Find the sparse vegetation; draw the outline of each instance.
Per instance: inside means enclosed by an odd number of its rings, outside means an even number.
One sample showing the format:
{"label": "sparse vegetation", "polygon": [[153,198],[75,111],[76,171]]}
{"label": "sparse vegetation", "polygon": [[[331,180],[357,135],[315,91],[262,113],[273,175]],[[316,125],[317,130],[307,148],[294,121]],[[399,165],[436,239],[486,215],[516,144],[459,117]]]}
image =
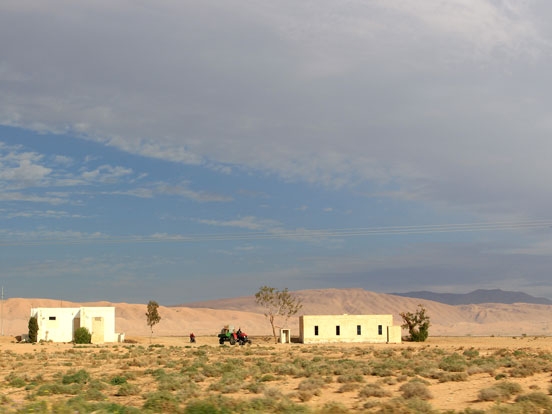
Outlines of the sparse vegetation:
{"label": "sparse vegetation", "polygon": [[[2,413],[46,412],[151,413],[159,412],[192,413],[266,412],[271,413],[297,412],[309,414],[361,412],[448,413],[495,413],[548,412],[552,410],[549,361],[552,361],[552,352],[527,348],[512,349],[490,348],[485,350],[452,346],[442,347],[429,344],[398,346],[361,344],[339,345],[294,345],[282,347],[256,345],[248,349],[202,345],[201,347],[169,346],[162,343],[157,346],[145,346],[137,344],[65,348],[47,344],[39,347],[21,344],[17,352],[0,349],[0,365],[4,371],[0,409]],[[486,385],[444,410],[440,407],[442,388],[441,383],[447,381],[447,393],[461,393],[473,374]],[[526,376],[514,375],[516,369],[525,369]]]}

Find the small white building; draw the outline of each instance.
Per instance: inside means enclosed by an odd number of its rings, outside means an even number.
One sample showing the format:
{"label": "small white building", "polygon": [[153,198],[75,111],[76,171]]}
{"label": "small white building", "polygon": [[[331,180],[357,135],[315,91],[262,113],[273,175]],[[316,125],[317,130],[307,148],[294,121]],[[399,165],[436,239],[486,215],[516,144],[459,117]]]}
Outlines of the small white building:
{"label": "small white building", "polygon": [[80,327],[84,327],[88,329],[92,335],[91,343],[116,342],[122,337],[120,334],[115,333],[115,307],[82,307],[78,308],[31,308],[31,317],[36,316],[39,330],[38,329],[37,341],[69,342],[73,341],[75,331]]}
{"label": "small white building", "polygon": [[300,342],[305,343],[359,342],[382,343],[401,343],[402,332],[400,326],[393,326],[393,315],[346,315],[304,315],[299,317]]}

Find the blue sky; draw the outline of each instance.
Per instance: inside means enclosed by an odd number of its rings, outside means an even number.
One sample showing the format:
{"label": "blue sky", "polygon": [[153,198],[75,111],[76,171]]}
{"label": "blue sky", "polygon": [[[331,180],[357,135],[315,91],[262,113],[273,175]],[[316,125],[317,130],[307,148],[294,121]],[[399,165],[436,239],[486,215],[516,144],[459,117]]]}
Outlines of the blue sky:
{"label": "blue sky", "polygon": [[552,8],[547,1],[462,0],[401,2],[363,1],[167,1],[24,2],[8,0],[0,3],[0,281],[8,297],[43,297],[79,301],[109,300],[139,303],[154,299],[167,304],[254,294],[262,284],[291,289],[360,287],[377,292],[433,291],[459,293],[479,288],[502,288],[552,298],[549,274],[552,263],[551,203],[552,102],[546,86],[551,83],[552,29],[546,20]]}

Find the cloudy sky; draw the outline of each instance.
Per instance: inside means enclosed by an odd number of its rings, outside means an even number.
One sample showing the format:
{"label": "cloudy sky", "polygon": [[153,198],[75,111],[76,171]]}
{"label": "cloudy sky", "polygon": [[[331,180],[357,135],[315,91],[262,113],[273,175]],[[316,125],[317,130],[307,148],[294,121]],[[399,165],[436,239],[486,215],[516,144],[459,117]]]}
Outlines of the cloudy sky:
{"label": "cloudy sky", "polygon": [[552,3],[547,0],[321,0],[79,1],[3,0],[0,4],[0,281],[7,297],[44,297],[80,301],[106,300],[139,303],[154,299],[163,304],[254,294],[262,284],[291,289],[360,287],[377,292],[403,292],[415,290],[461,293],[480,288],[502,288],[551,298],[552,240],[552,81]]}

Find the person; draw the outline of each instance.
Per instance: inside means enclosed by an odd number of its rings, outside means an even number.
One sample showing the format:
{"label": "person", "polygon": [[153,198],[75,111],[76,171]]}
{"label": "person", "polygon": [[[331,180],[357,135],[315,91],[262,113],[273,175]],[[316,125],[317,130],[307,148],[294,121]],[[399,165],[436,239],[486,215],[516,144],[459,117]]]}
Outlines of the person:
{"label": "person", "polygon": [[195,343],[196,342],[195,340],[195,336],[193,332],[191,333],[190,334],[190,341],[191,343]]}

